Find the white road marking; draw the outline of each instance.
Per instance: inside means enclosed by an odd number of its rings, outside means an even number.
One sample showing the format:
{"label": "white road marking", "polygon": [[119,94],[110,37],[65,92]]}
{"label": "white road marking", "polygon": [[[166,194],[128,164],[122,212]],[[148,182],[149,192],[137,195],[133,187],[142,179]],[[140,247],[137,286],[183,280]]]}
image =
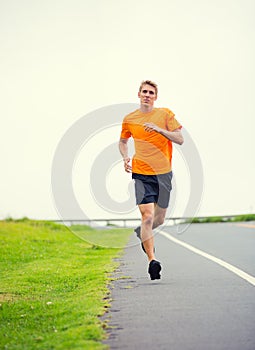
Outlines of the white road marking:
{"label": "white road marking", "polygon": [[182,241],[177,239],[168,233],[161,230],[160,229],[159,233],[171,241],[205,258],[214,262],[230,271],[248,282],[254,286],[255,286],[255,277],[254,277],[234,266],[224,261],[209,254]]}

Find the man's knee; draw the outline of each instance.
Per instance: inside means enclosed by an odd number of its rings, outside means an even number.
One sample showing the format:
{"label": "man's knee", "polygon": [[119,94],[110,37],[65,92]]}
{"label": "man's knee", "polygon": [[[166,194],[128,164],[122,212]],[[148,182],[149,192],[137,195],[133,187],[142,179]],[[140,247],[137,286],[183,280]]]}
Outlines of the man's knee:
{"label": "man's knee", "polygon": [[149,212],[145,212],[144,214],[143,212],[142,218],[142,222],[147,225],[152,225],[153,223],[153,213]]}

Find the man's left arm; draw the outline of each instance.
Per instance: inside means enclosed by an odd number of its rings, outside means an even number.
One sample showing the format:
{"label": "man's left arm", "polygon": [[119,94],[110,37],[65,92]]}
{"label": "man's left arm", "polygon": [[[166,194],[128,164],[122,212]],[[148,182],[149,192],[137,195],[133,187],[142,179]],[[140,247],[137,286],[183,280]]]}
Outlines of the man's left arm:
{"label": "man's left arm", "polygon": [[184,139],[180,129],[179,128],[175,130],[171,131],[166,130],[161,128],[153,123],[145,123],[144,126],[145,131],[150,132],[152,132],[153,131],[158,133],[165,137],[169,140],[177,144],[182,145],[184,141]]}

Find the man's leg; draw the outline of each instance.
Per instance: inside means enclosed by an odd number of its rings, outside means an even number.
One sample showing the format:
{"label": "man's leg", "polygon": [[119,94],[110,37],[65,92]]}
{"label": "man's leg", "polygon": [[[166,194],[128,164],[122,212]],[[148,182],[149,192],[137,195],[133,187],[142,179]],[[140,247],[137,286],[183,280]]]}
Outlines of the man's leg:
{"label": "man's leg", "polygon": [[138,205],[139,209],[141,213],[141,238],[149,261],[155,260],[154,249],[154,239],[152,231],[154,215],[154,203],[149,203],[147,204],[142,204]]}
{"label": "man's leg", "polygon": [[[153,221],[152,230],[156,228],[164,223],[165,216],[166,214],[167,208],[162,208],[160,207],[156,204],[154,204],[154,212]],[[142,240],[142,247],[146,254],[146,252],[144,246],[143,241],[141,237],[141,226],[139,226],[134,230],[138,238]],[[155,249],[154,247],[154,251],[155,253]]]}
{"label": "man's leg", "polygon": [[157,203],[155,206],[153,229],[154,229],[163,224],[166,216],[167,208],[169,205],[170,198],[170,194],[172,189],[172,172],[168,172],[170,173],[158,175],[159,190],[159,194]]}
{"label": "man's leg", "polygon": [[148,272],[150,275],[151,280],[160,279],[161,277],[160,273],[161,269],[161,265],[160,262],[155,260],[154,249],[154,238],[152,232],[153,221],[154,215],[154,203],[150,203],[146,204],[143,204],[139,205],[139,208],[142,216],[141,229],[141,236],[147,256],[148,256],[149,264]]}
{"label": "man's leg", "polygon": [[167,210],[167,208],[163,208],[159,207],[156,203],[154,211],[154,216],[152,229],[154,229],[163,224],[164,222]]}

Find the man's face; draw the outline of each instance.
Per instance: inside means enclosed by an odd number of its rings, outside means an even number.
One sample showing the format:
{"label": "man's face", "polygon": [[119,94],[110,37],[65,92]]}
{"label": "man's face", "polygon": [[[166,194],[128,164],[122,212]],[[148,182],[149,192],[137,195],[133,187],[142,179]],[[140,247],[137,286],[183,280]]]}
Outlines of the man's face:
{"label": "man's face", "polygon": [[138,92],[138,96],[140,99],[141,104],[148,106],[152,106],[154,105],[154,101],[157,99],[156,92],[155,88],[153,86],[146,84],[145,83],[142,87],[141,91]]}

